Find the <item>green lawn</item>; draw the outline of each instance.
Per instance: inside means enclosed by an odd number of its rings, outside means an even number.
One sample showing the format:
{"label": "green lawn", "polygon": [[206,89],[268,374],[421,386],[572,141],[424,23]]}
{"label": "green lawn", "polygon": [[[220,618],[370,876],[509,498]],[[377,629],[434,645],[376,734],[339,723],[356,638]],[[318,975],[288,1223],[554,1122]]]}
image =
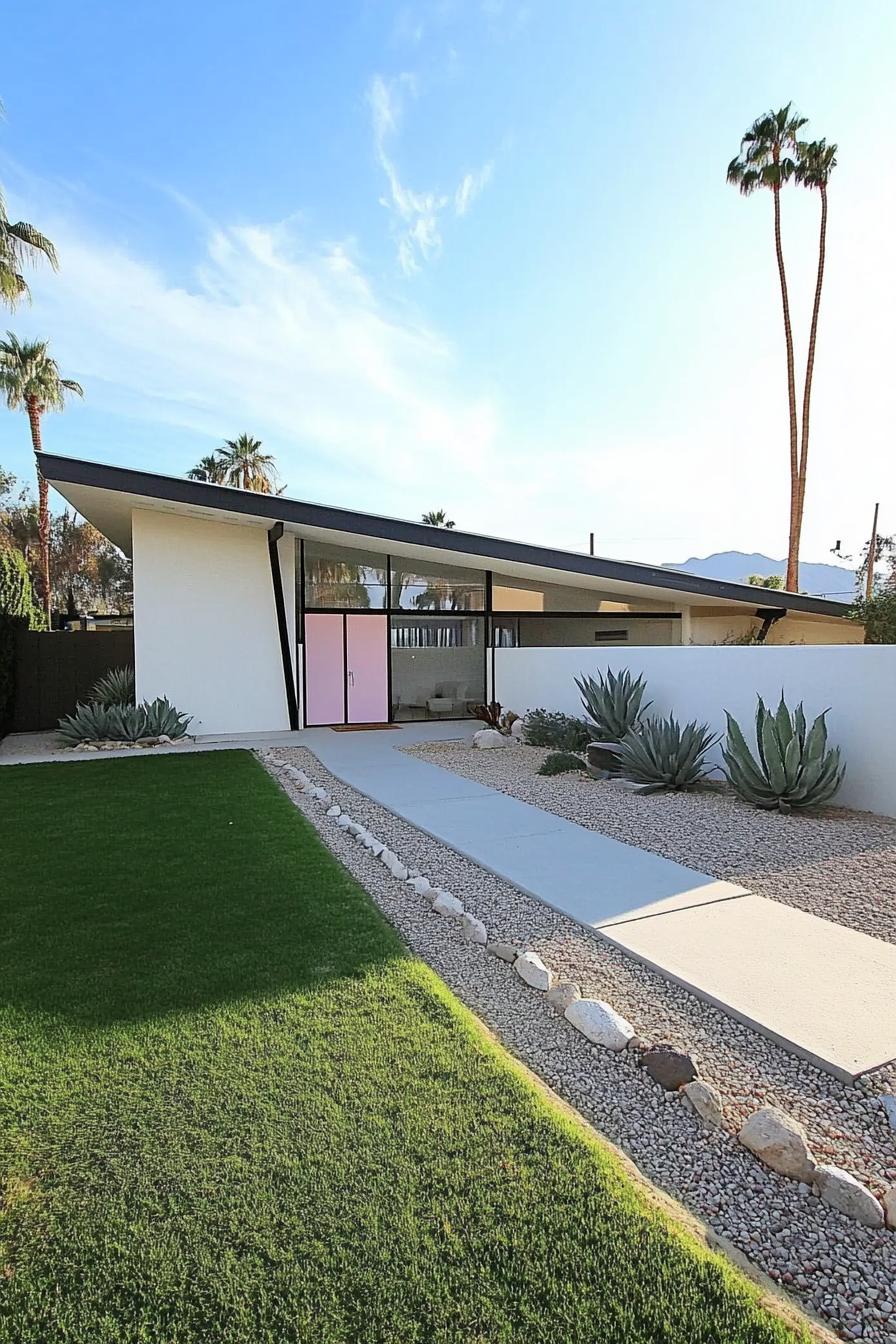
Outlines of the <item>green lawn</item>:
{"label": "green lawn", "polygon": [[606,1344],[793,1341],[794,1331],[764,1311],[747,1283],[653,1212],[608,1152],[541,1095],[427,968],[412,956],[249,753],[226,753],[0,768],[0,1339],[5,1344],[239,1344],[527,1341]]}

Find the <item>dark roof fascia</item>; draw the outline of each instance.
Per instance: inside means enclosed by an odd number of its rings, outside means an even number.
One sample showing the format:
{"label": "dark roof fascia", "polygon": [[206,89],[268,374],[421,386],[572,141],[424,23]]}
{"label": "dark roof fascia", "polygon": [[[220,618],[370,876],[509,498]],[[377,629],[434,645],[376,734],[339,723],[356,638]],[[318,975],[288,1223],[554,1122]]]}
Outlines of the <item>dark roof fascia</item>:
{"label": "dark roof fascia", "polygon": [[[665,568],[564,551],[329,506],[310,503],[176,477],[43,453],[40,460],[43,474],[51,482],[70,483],[187,505],[253,516],[441,550],[457,552],[673,591],[757,605],[757,587],[712,579]],[[773,589],[761,590],[762,604],[779,609],[845,618],[848,607],[842,603]]]}

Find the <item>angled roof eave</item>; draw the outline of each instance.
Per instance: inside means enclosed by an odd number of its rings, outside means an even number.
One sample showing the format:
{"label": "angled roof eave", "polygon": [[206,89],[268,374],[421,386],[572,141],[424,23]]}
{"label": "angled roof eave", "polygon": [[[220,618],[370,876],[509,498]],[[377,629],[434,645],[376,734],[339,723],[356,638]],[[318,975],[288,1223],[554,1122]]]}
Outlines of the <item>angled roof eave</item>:
{"label": "angled roof eave", "polygon": [[45,453],[41,455],[41,469],[47,480],[65,496],[65,485],[115,492],[214,511],[359,535],[363,537],[509,562],[628,584],[647,586],[706,600],[732,601],[769,609],[846,618],[847,605],[827,599],[701,577],[685,572],[636,562],[616,560],[461,531],[439,529],[426,524],[207,483]]}

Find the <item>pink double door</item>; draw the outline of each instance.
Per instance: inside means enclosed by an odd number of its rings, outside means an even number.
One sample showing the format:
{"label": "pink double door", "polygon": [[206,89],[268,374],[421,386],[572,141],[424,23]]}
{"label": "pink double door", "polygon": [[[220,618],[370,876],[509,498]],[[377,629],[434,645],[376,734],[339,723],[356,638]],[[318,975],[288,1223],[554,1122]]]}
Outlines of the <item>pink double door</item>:
{"label": "pink double door", "polygon": [[305,719],[307,726],[340,724],[386,723],[389,717],[388,661],[389,660],[387,615],[340,613],[308,613],[305,617]]}

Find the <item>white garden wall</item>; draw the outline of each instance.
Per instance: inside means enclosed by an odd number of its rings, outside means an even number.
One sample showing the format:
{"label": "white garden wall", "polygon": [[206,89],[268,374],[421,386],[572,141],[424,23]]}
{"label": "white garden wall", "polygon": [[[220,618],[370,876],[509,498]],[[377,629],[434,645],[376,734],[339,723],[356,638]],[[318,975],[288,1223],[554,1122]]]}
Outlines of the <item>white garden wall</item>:
{"label": "white garden wall", "polygon": [[[715,732],[724,732],[726,708],[739,720],[752,746],[757,692],[776,706],[782,689],[791,708],[802,699],[808,717],[828,707],[829,742],[841,746],[848,772],[837,803],[896,817],[896,646],[668,647],[625,649],[562,648],[506,649],[495,651],[495,697],[502,705],[522,713],[537,706],[581,716],[583,707],[573,678],[584,671],[591,675],[610,667],[645,675],[653,713],[674,715],[683,722],[693,719],[708,723]],[[713,759],[722,760],[716,747]]]}
{"label": "white garden wall", "polygon": [[[233,734],[288,730],[289,724],[266,529],[147,510],[133,511],[133,537],[136,687],[139,700],[165,695],[181,710],[194,716],[190,731],[200,735]],[[285,602],[294,647],[294,540],[284,537],[279,546]]]}

